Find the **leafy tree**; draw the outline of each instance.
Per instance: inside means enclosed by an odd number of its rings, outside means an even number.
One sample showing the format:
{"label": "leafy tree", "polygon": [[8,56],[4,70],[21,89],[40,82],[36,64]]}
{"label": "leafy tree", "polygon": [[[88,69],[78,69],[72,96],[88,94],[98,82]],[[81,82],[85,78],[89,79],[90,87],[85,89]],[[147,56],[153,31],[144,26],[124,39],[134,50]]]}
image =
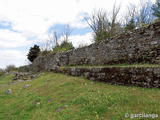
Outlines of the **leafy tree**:
{"label": "leafy tree", "polygon": [[34,58],[37,58],[40,52],[40,47],[38,45],[34,45],[34,47],[31,47],[27,56],[28,56],[28,60],[32,62],[36,59]]}
{"label": "leafy tree", "polygon": [[155,16],[159,18],[160,18],[160,0],[157,0],[155,4],[152,6],[153,14]]}

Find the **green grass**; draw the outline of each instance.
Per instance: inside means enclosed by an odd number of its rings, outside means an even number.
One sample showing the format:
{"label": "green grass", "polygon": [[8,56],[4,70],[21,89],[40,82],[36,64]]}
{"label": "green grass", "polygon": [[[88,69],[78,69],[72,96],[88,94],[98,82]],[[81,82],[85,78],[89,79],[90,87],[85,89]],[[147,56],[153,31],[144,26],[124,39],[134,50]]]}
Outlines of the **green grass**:
{"label": "green grass", "polygon": [[[87,80],[83,78],[73,77],[61,74],[51,73],[46,73],[31,81],[21,82],[14,84],[8,85],[8,83],[12,77],[11,75],[0,78],[0,120],[124,120],[129,119],[125,118],[125,113],[133,114],[140,113],[160,114],[160,89],[151,89],[134,87],[118,86],[110,85],[98,82],[94,82]],[[12,94],[8,95],[4,93],[8,90],[6,89],[12,89]],[[32,85],[28,88],[23,88],[24,84],[29,84]],[[40,105],[35,104],[40,101]],[[141,120],[146,120],[146,118],[141,118]]]}
{"label": "green grass", "polygon": [[85,65],[71,66],[65,66],[60,68],[100,68],[113,67],[160,67],[160,64],[149,64],[145,63],[145,64],[140,63],[142,64],[138,63],[140,64],[136,63],[134,64],[122,64],[108,65],[100,65],[94,66],[96,65],[93,66],[89,65]]}

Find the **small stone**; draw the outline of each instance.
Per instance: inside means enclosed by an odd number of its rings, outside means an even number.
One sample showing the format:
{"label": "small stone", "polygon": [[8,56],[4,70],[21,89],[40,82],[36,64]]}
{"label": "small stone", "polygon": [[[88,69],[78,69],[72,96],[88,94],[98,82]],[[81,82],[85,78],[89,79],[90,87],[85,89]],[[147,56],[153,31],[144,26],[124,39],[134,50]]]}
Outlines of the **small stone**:
{"label": "small stone", "polygon": [[40,102],[37,102],[36,105],[40,105]]}
{"label": "small stone", "polygon": [[23,78],[23,80],[27,80],[27,78]]}
{"label": "small stone", "polygon": [[7,94],[11,94],[12,92],[11,88],[10,90],[9,88],[7,91]]}
{"label": "small stone", "polygon": [[29,84],[25,84],[24,87],[24,88],[28,88],[30,85]]}
{"label": "small stone", "polygon": [[36,75],[32,75],[31,74],[30,79],[33,79],[37,77]]}
{"label": "small stone", "polygon": [[159,82],[158,80],[153,82],[156,84],[160,83]]}
{"label": "small stone", "polygon": [[151,45],[155,45],[159,42],[156,41],[153,41],[152,40]]}
{"label": "small stone", "polygon": [[49,103],[53,101],[52,99],[48,99],[48,101]]}
{"label": "small stone", "polygon": [[24,80],[18,80],[18,82],[24,82]]}
{"label": "small stone", "polygon": [[29,82],[33,80],[25,80]]}
{"label": "small stone", "polygon": [[61,103],[64,103],[65,101],[66,100],[61,100]]}
{"label": "small stone", "polygon": [[68,105],[66,105],[63,107],[57,108],[56,111],[57,112],[64,110],[67,106],[68,108]]}
{"label": "small stone", "polygon": [[63,106],[67,108],[69,106],[67,105]]}

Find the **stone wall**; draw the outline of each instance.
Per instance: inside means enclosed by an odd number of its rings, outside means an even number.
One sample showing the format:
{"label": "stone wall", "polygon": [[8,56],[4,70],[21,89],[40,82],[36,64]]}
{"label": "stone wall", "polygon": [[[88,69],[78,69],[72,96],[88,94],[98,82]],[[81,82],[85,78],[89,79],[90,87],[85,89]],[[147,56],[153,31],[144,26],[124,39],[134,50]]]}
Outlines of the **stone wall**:
{"label": "stone wall", "polygon": [[160,23],[157,23],[150,25],[133,31],[128,33],[124,33],[120,35],[113,38],[108,39],[95,44],[90,45],[90,46],[79,49],[72,51],[70,56],[69,57],[69,65],[85,65],[83,64],[94,65],[112,64],[123,63],[143,62],[145,62],[156,63],[160,61]]}
{"label": "stone wall", "polygon": [[83,76],[90,80],[96,81],[100,81],[112,84],[124,85],[131,86],[136,86],[150,88],[160,88],[160,68],[156,67],[155,68],[151,67],[142,67],[144,68],[136,67],[109,67],[107,68],[54,68],[53,70],[54,72],[63,73],[74,76]]}
{"label": "stone wall", "polygon": [[32,70],[36,71],[41,70],[49,70],[55,67],[55,66],[78,65],[103,65],[108,64],[129,63],[139,63],[143,62],[154,63],[160,63],[160,22],[155,23],[142,28],[134,30],[131,32],[124,33],[122,34],[97,43],[92,44],[89,46],[69,51],[55,54],[50,54],[42,57],[38,57],[33,63],[31,66]]}
{"label": "stone wall", "polygon": [[57,66],[65,66],[69,64],[69,52],[71,51],[66,51],[68,52],[62,52],[55,54],[56,53],[45,55],[47,56],[41,56],[36,59],[32,64],[30,68],[32,71],[37,71],[35,72],[50,70]]}

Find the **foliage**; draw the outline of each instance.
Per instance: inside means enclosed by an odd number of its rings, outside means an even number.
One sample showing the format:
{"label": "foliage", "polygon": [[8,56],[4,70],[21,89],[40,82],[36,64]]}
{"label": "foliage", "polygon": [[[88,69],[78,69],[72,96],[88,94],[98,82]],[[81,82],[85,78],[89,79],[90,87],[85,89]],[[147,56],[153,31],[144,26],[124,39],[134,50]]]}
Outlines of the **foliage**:
{"label": "foliage", "polygon": [[61,44],[54,47],[53,50],[54,53],[59,52],[70,50],[75,48],[74,47],[72,43],[73,42],[63,41]]}
{"label": "foliage", "polygon": [[148,0],[146,1],[140,0],[138,4],[137,5],[132,3],[131,2],[128,6],[127,14],[126,14],[124,19],[125,21],[125,30],[131,30],[133,29],[142,27],[150,23],[151,23],[151,20],[152,22],[154,18],[152,14],[153,13],[152,8],[152,2],[148,1]]}
{"label": "foliage", "polygon": [[4,70],[0,68],[0,75],[1,77],[4,73]]}
{"label": "foliage", "polygon": [[128,22],[130,23],[126,24],[125,30],[132,30],[136,28],[135,22],[133,18]]}
{"label": "foliage", "polygon": [[18,72],[29,72],[30,70],[30,66],[28,65],[24,65],[26,66],[21,66],[18,68]]}
{"label": "foliage", "polygon": [[[107,13],[107,11],[106,11],[102,9],[103,10],[98,10],[98,11],[96,10],[90,15],[86,18],[85,19],[91,29],[93,30],[94,34],[94,42],[99,42],[97,41],[105,40],[105,39],[110,37],[116,34],[116,32],[115,32],[117,28],[116,25],[118,25],[116,19],[117,21],[117,16],[120,10],[120,6],[116,7],[116,4],[114,4],[112,11],[111,17],[112,15],[111,20],[108,16]],[[120,32],[119,30],[118,34]]]}
{"label": "foliage", "polygon": [[33,45],[35,46],[31,47],[27,56],[29,61],[32,62],[36,59],[34,58],[37,58],[40,52],[40,49],[38,45]]}
{"label": "foliage", "polygon": [[40,56],[44,56],[53,52],[50,50],[44,50],[40,52]]}
{"label": "foliage", "polygon": [[159,18],[160,18],[160,0],[157,0],[155,4],[152,6],[152,10],[154,11],[153,14],[155,16]]}
{"label": "foliage", "polygon": [[15,65],[8,65],[5,70],[5,71],[9,72],[12,71],[16,71],[17,69]]}

